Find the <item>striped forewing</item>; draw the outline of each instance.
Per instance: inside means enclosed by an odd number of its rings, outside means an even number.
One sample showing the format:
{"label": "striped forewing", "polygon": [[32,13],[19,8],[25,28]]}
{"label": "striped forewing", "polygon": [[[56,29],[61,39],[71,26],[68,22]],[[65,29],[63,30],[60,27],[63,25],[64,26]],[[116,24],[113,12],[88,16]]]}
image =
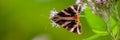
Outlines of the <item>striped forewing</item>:
{"label": "striped forewing", "polygon": [[[53,17],[52,16],[52,21],[53,21],[57,24],[70,31],[71,32],[79,34],[81,34],[81,26],[79,22],[79,18],[78,20],[79,17],[79,14],[81,10],[81,4],[76,4],[78,5],[74,5],[67,8],[58,13]],[[76,16],[78,16],[78,17],[77,19]]]}

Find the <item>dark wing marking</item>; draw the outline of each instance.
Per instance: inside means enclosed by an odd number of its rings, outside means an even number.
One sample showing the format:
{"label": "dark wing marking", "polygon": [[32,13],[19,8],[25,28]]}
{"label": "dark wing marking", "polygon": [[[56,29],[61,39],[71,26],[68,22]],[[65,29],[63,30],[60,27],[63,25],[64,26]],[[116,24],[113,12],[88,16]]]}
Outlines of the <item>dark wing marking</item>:
{"label": "dark wing marking", "polygon": [[72,5],[74,6],[69,7],[66,9],[65,9],[58,13],[53,17],[52,16],[52,20],[57,24],[60,25],[64,28],[70,31],[71,32],[79,34],[81,34],[81,24],[80,26],[79,21],[76,20],[75,16],[80,14],[77,13],[80,13],[81,9],[81,5],[79,4],[76,5]]}
{"label": "dark wing marking", "polygon": [[[60,13],[56,14],[62,17],[70,17],[70,14],[66,13],[68,12],[63,11],[62,12],[58,12]],[[67,16],[67,14],[68,14],[68,15]]]}

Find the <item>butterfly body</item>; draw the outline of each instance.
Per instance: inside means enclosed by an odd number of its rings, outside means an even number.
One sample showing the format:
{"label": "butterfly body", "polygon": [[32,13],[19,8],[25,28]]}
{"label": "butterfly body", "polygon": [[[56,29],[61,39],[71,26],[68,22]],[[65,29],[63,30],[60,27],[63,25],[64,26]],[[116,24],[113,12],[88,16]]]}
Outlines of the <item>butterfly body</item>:
{"label": "butterfly body", "polygon": [[72,6],[71,6],[65,9],[60,12],[56,13],[51,19],[53,22],[57,24],[70,31],[71,32],[78,34],[79,34],[83,33],[81,31],[81,27],[79,19],[79,14],[81,11],[81,4],[77,4]]}

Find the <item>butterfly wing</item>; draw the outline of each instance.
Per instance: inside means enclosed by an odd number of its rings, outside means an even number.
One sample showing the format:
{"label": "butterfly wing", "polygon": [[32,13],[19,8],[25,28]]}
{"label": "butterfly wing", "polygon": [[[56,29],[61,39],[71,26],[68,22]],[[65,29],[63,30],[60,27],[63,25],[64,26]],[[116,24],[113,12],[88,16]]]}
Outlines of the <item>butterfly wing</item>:
{"label": "butterfly wing", "polygon": [[74,5],[67,8],[58,13],[52,17],[52,21],[66,29],[70,31],[71,32],[79,34],[81,34],[81,26],[79,22],[79,14],[81,10],[81,4],[76,4],[78,5]]}

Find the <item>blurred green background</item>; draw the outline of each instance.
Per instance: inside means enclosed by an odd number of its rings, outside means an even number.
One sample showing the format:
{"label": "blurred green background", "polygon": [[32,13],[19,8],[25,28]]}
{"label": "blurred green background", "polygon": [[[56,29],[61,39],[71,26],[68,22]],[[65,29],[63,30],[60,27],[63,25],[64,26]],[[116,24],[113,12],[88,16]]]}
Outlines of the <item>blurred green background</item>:
{"label": "blurred green background", "polygon": [[[0,40],[33,40],[36,36],[43,35],[47,36],[49,39],[50,40],[83,40],[92,36],[95,37],[100,35],[95,35],[95,34],[89,26],[86,19],[83,17],[80,18],[82,25],[82,31],[83,31],[82,35],[78,35],[70,32],[65,29],[62,28],[52,27],[51,22],[49,17],[50,15],[50,9],[51,11],[54,7],[57,11],[59,11],[70,6],[71,5],[75,4],[75,1],[77,0],[0,0]],[[109,40],[111,39],[109,35],[107,35],[105,36],[97,37],[97,38],[93,40]]]}

